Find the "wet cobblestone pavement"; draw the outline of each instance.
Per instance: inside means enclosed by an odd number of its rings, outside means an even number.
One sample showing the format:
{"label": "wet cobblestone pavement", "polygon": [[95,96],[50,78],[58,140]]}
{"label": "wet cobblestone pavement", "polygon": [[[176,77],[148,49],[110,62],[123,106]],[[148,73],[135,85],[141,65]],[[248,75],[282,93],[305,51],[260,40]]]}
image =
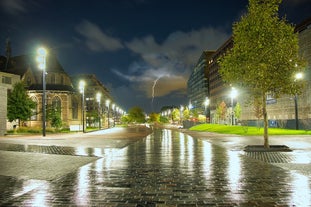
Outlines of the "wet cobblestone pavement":
{"label": "wet cobblestone pavement", "polygon": [[34,153],[51,154],[66,155],[79,156],[102,157],[105,155],[101,153],[97,153],[97,152],[99,148],[80,148],[61,146],[51,146],[31,145],[15,144],[5,143],[1,143],[0,148],[0,150],[8,151],[23,152],[30,152]]}
{"label": "wet cobblestone pavement", "polygon": [[[178,131],[164,130],[156,130],[151,135],[111,154],[105,154],[102,158],[83,166],[78,169],[52,181],[24,179],[6,176],[0,176],[0,206],[72,206],[151,207],[176,206],[181,207],[204,206],[220,206],[224,207],[235,206],[260,206],[265,207],[276,206],[280,207],[291,206],[311,206],[310,177],[306,176],[275,166],[269,163],[291,162],[294,158],[290,154],[278,153],[268,155],[252,153],[247,153],[237,150],[232,151],[203,139],[195,139]],[[4,146],[1,150],[7,150]],[[89,156],[95,156],[91,152]],[[73,153],[68,155],[78,155]]]}

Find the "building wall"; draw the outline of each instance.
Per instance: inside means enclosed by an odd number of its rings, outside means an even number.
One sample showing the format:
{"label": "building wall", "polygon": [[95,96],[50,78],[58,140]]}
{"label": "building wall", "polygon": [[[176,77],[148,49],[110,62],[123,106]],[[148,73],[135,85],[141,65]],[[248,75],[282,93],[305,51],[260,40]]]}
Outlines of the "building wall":
{"label": "building wall", "polygon": [[8,90],[12,90],[14,85],[15,84],[20,81],[20,77],[17,75],[12,74],[8,73],[0,72],[0,95],[1,99],[0,104],[0,136],[4,135],[6,132],[7,128],[12,128],[12,126],[16,123],[7,123],[7,98]]}
{"label": "building wall", "polygon": [[[218,58],[225,54],[227,50],[233,47],[233,41],[231,37],[216,51],[208,57],[206,62],[207,66],[206,68],[208,80],[208,90],[210,103],[209,106],[211,121],[213,123],[219,122],[215,118],[216,110],[220,103],[224,101],[228,110],[226,123],[231,123],[231,117],[229,113],[231,109],[231,99],[229,96],[231,88],[230,86],[224,84],[219,73],[219,66],[217,62]],[[298,33],[300,54],[307,60],[308,66],[304,74],[304,79],[306,82],[306,86],[301,94],[298,95],[298,115],[301,128],[311,128],[311,68],[310,70],[311,62],[311,22],[310,19],[301,25],[296,27],[296,32]],[[269,120],[276,120],[279,124],[280,127],[285,126],[288,128],[295,128],[295,111],[294,96],[284,95],[276,100],[269,100],[267,107],[268,117]],[[253,103],[250,101],[246,91],[238,88],[238,97],[233,101],[234,107],[238,101],[241,106],[241,114],[240,121],[249,121],[255,123],[257,119],[255,115]]]}
{"label": "building wall", "polygon": [[207,77],[205,72],[207,67],[207,59],[208,55],[212,54],[214,52],[208,51],[204,51],[199,59],[192,72],[190,76],[187,84],[188,92],[188,96],[193,108],[194,108],[200,113],[204,112],[205,109],[204,102],[209,95],[208,87],[208,77]]}

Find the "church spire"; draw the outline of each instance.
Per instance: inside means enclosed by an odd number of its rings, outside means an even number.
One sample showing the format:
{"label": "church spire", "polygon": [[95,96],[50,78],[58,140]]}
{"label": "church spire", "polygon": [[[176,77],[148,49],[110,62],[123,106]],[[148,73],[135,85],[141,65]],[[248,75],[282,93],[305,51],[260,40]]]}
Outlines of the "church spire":
{"label": "church spire", "polygon": [[6,43],[6,61],[5,70],[6,70],[8,66],[9,60],[11,57],[11,52],[12,52],[10,40],[11,39],[7,38]]}

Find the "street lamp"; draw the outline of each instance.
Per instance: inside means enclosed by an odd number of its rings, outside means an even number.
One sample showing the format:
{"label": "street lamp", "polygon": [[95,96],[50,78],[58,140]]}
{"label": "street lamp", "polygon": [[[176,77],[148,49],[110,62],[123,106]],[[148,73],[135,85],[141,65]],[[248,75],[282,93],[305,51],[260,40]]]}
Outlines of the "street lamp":
{"label": "street lamp", "polygon": [[206,120],[205,121],[207,124],[207,119],[208,115],[207,111],[207,107],[209,104],[209,100],[207,96],[204,102],[205,110]]}
{"label": "street lamp", "polygon": [[115,109],[116,105],[114,104],[112,104],[112,108],[113,122],[113,128],[115,125]]}
{"label": "street lamp", "polygon": [[101,94],[98,92],[96,95],[96,99],[98,103],[98,119],[99,127],[98,125],[99,129],[101,129],[100,119],[101,121],[100,114],[100,106]]}
{"label": "street lamp", "polygon": [[85,83],[82,79],[79,83],[79,86],[80,92],[82,95],[82,120],[83,134],[85,131],[85,119],[84,121],[85,117],[85,105],[84,98],[85,100],[84,93],[85,87]]}
{"label": "street lamp", "polygon": [[232,86],[230,95],[231,99],[231,112],[232,118],[231,116],[232,121],[231,119],[231,124],[234,125],[234,118],[233,103],[233,99],[236,98],[237,94],[237,90],[233,87]]}
{"label": "street lamp", "polygon": [[108,128],[110,128],[110,124],[109,115],[109,111],[110,101],[108,98],[106,101],[106,105],[108,109],[108,113],[107,111],[108,115]]}
{"label": "street lamp", "polygon": [[42,84],[43,88],[42,97],[42,134],[44,138],[46,135],[46,56],[47,54],[45,49],[41,47],[37,51],[37,56],[38,68],[42,70]]}
{"label": "street lamp", "polygon": [[[298,103],[298,97],[296,92],[294,97],[295,111],[295,127],[297,131],[299,128],[298,112],[298,105],[297,101]],[[297,73],[295,76],[295,81],[302,79],[303,75],[302,73]]]}

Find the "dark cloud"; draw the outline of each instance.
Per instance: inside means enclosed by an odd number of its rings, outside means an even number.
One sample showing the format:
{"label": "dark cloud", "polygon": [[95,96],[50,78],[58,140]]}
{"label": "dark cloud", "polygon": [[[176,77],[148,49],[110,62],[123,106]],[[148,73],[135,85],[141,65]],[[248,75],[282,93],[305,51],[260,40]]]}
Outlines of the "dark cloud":
{"label": "dark cloud", "polygon": [[93,51],[115,51],[123,48],[121,41],[104,33],[97,25],[89,21],[85,20],[80,23],[80,24],[76,26],[76,30],[79,34],[85,38],[85,43],[88,48]]}

